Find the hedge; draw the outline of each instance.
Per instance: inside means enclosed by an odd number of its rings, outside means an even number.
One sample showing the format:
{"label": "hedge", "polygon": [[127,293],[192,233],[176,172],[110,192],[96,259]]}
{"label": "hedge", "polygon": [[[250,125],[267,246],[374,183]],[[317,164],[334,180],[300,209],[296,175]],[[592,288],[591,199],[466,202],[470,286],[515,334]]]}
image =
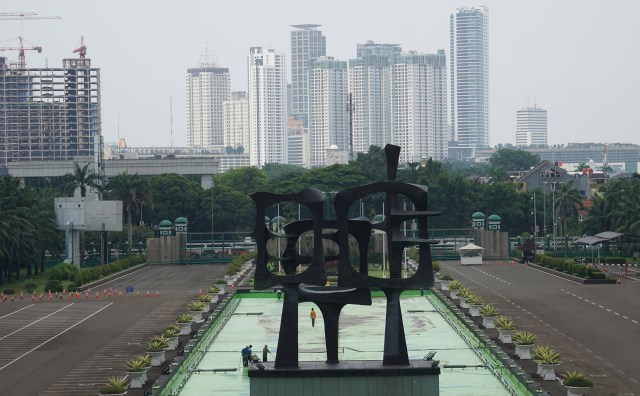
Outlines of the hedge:
{"label": "hedge", "polygon": [[537,263],[542,266],[548,268],[586,279],[605,279],[606,275],[596,268],[586,266],[568,259],[562,258],[557,258],[546,255],[538,255],[536,258]]}
{"label": "hedge", "polygon": [[108,264],[105,264],[90,268],[85,268],[80,270],[73,276],[72,280],[76,287],[78,287],[114,273],[127,269],[133,266],[144,262],[144,256],[140,255],[135,255],[124,258]]}
{"label": "hedge", "polygon": [[257,256],[255,252],[250,252],[248,253],[241,254],[235,257],[229,264],[226,271],[227,275],[234,275],[240,271],[244,263],[253,259]]}

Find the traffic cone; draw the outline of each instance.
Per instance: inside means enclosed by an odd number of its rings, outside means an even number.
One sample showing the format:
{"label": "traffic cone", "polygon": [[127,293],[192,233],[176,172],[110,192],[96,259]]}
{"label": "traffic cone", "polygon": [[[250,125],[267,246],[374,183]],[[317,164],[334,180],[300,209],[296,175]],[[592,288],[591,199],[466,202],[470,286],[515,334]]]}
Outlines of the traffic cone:
{"label": "traffic cone", "polygon": [[20,294],[20,299],[21,301],[24,300],[24,296],[22,290]]}
{"label": "traffic cone", "polygon": [[103,291],[103,294],[106,298],[107,294],[107,290],[105,288]]}
{"label": "traffic cone", "polygon": [[11,301],[13,304],[14,300],[14,297],[15,296],[11,295],[10,303]]}
{"label": "traffic cone", "polygon": [[68,299],[71,301],[73,298],[73,293],[69,292],[68,295]]}
{"label": "traffic cone", "polygon": [[146,293],[146,297],[149,297],[149,292],[147,289]]}
{"label": "traffic cone", "polygon": [[155,297],[158,298],[159,296],[159,291],[156,291],[156,293]]}
{"label": "traffic cone", "polygon": [[99,292],[96,291],[95,298],[97,301],[99,298]]}
{"label": "traffic cone", "polygon": [[111,298],[112,296],[112,291],[110,290],[108,294],[108,297]]}
{"label": "traffic cone", "polygon": [[43,301],[44,295],[42,292],[39,297],[40,301]]}
{"label": "traffic cone", "polygon": [[49,289],[48,293],[50,302],[51,300],[52,302],[53,298],[51,291]]}
{"label": "traffic cone", "polygon": [[202,289],[199,289],[198,296],[201,296],[202,294]]}
{"label": "traffic cone", "polygon": [[122,298],[122,291],[120,291],[118,297],[121,298]]}
{"label": "traffic cone", "polygon": [[0,298],[2,301],[2,303],[6,303],[5,302],[4,294],[0,294]]}
{"label": "traffic cone", "polygon": [[81,292],[76,292],[76,299],[80,299],[81,298],[80,293]]}
{"label": "traffic cone", "polygon": [[32,302],[35,302],[36,300],[36,296],[35,291],[32,295]]}
{"label": "traffic cone", "polygon": [[90,292],[88,291],[85,293],[87,301],[89,298],[90,300]]}
{"label": "traffic cone", "polygon": [[140,290],[136,291],[136,297],[139,297],[140,295],[139,291]]}

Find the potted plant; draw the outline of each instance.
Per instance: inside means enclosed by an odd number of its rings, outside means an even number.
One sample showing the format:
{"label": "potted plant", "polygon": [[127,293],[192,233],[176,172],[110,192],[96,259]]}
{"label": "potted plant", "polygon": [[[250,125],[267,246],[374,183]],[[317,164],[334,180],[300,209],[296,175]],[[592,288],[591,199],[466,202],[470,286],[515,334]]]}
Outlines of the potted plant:
{"label": "potted plant", "polygon": [[495,328],[494,317],[498,315],[499,311],[491,305],[485,303],[480,310],[480,314],[483,318],[482,326],[489,329]]}
{"label": "potted plant", "polygon": [[167,339],[161,336],[154,336],[148,340],[147,345],[147,351],[151,358],[151,365],[155,367],[160,366],[165,359],[165,351],[169,344]]}
{"label": "potted plant", "polygon": [[215,286],[208,287],[210,288],[206,291],[210,294],[216,294],[220,293],[220,289],[217,286],[213,285]]}
{"label": "potted plant", "polygon": [[208,294],[203,294],[199,296],[197,300],[202,303],[203,303],[203,312],[208,312],[210,309],[210,304],[212,301],[212,296]]}
{"label": "potted plant", "polygon": [[218,278],[214,283],[216,287],[218,287],[220,290],[219,294],[223,294],[225,291],[225,286],[227,285],[227,281],[226,280],[222,278]]}
{"label": "potted plant", "polygon": [[593,382],[586,378],[581,372],[575,371],[568,371],[561,375],[562,380],[562,384],[567,388],[567,396],[573,396],[586,395],[587,391],[593,386]]}
{"label": "potted plant", "polygon": [[180,314],[176,319],[176,321],[180,327],[180,335],[186,335],[190,334],[191,330],[191,324],[194,320],[193,316],[189,314]]}
{"label": "potted plant", "polygon": [[192,301],[186,305],[190,315],[191,314],[194,318],[194,321],[200,321],[202,318],[202,311],[204,307],[204,303],[203,303],[199,301]]}
{"label": "potted plant", "polygon": [[212,303],[217,303],[218,301],[218,296],[219,288],[217,292],[213,292],[212,294],[211,289],[210,287],[208,292],[201,295],[198,299],[203,302],[211,304]]}
{"label": "potted plant", "polygon": [[461,286],[458,290],[457,294],[457,298],[459,298],[460,299],[459,304],[460,307],[465,309],[469,308],[467,301],[472,295],[474,295],[472,291],[469,289],[463,286]]}
{"label": "potted plant", "polygon": [[101,388],[99,392],[100,395],[124,395],[127,393],[128,385],[128,380],[127,375],[123,377],[114,377],[108,378],[108,380],[105,387]]}
{"label": "potted plant", "polygon": [[533,333],[525,331],[516,331],[512,337],[513,342],[516,344],[515,353],[520,359],[527,360],[531,360],[531,350],[534,344],[537,340],[537,336]]}
{"label": "potted plant", "polygon": [[449,284],[453,279],[452,277],[446,274],[442,274],[444,275],[440,275],[439,277],[441,284],[440,286],[441,290],[445,291],[449,290],[448,286]]}
{"label": "potted plant", "polygon": [[453,280],[449,282],[448,287],[449,292],[450,290],[449,297],[452,299],[458,299],[457,295],[460,288],[463,287],[461,283],[457,280]]}
{"label": "potted plant", "polygon": [[499,340],[504,343],[508,344],[512,343],[512,336],[517,326],[513,321],[511,317],[504,315],[498,315],[494,320],[495,324],[495,328],[498,329],[499,335]]}
{"label": "potted plant", "polygon": [[466,301],[469,306],[469,312],[470,316],[475,317],[480,316],[480,309],[484,304],[484,300],[478,296],[474,294],[471,295],[471,296],[466,299]]}
{"label": "potted plant", "polygon": [[146,382],[146,371],[148,370],[147,363],[145,360],[136,357],[126,362],[127,368],[127,374],[130,379],[129,388],[141,388]]}
{"label": "potted plant", "polygon": [[177,347],[178,341],[178,337],[180,333],[180,327],[178,326],[173,325],[166,327],[163,331],[162,336],[166,338],[168,341],[168,346],[167,350],[173,350]]}
{"label": "potted plant", "polygon": [[143,372],[143,383],[147,383],[147,373],[148,371],[151,367],[151,359],[150,355],[146,354],[147,355],[137,355],[133,358],[140,361],[144,364],[145,368]]}
{"label": "potted plant", "polygon": [[558,352],[552,348],[547,346],[537,346],[532,349],[532,358],[538,365],[537,373],[541,376],[543,380],[556,380],[555,369],[561,362],[561,358]]}

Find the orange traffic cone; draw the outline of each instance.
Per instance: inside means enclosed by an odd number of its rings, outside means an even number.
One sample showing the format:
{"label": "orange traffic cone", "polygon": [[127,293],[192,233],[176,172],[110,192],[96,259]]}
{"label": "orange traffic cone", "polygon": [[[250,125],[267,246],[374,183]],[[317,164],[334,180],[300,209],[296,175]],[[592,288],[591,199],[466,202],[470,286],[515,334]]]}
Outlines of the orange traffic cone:
{"label": "orange traffic cone", "polygon": [[14,297],[15,296],[11,295],[10,303],[11,301],[13,304],[14,300]]}
{"label": "orange traffic cone", "polygon": [[35,291],[32,295],[32,302],[35,302],[36,300],[36,296]]}
{"label": "orange traffic cone", "polygon": [[199,289],[198,296],[202,295],[202,289]]}
{"label": "orange traffic cone", "polygon": [[24,300],[24,296],[22,291],[21,290],[20,296],[20,300]]}
{"label": "orange traffic cone", "polygon": [[95,297],[96,300],[100,299],[99,298],[99,292],[96,292]]}
{"label": "orange traffic cone", "polygon": [[149,297],[149,292],[147,289],[146,293],[146,297]]}
{"label": "orange traffic cone", "polygon": [[155,296],[156,298],[159,297],[159,291],[156,291],[156,295]]}
{"label": "orange traffic cone", "polygon": [[122,291],[120,291],[118,297],[121,298],[122,296]]}

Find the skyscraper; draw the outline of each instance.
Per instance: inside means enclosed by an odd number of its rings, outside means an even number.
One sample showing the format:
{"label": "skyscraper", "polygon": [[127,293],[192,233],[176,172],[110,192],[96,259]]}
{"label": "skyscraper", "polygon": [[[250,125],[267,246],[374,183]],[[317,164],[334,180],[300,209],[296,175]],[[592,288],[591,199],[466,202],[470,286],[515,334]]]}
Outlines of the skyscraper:
{"label": "skyscraper", "polygon": [[272,49],[259,47],[251,47],[248,59],[248,92],[250,143],[250,165],[261,167],[268,163],[277,163],[286,164],[288,160],[287,151],[287,90],[285,56],[276,52]]}
{"label": "skyscraper", "polygon": [[249,123],[248,106],[247,93],[242,91],[231,92],[231,99],[224,102],[223,106],[224,110],[224,146],[236,148],[241,146],[248,151],[249,145]]}
{"label": "skyscraper", "polygon": [[313,60],[310,67],[309,104],[309,132],[311,143],[311,166],[326,166],[326,150],[335,144],[340,149],[345,151],[349,150],[349,115],[347,111],[348,79],[347,62],[337,60],[332,57],[320,57]]}
{"label": "skyscraper", "polygon": [[534,107],[525,108],[517,111],[517,125],[515,141],[516,146],[547,145],[547,111],[534,105]]}
{"label": "skyscraper", "polygon": [[450,17],[450,56],[451,78],[451,123],[452,137],[457,143],[457,147],[469,147],[476,148],[489,146],[489,73],[488,40],[488,8],[482,7],[466,7],[457,9]]}
{"label": "skyscraper", "polygon": [[295,30],[291,31],[291,69],[292,109],[291,114],[298,119],[303,120],[305,128],[308,124],[309,67],[312,57],[326,56],[326,38],[322,34],[323,31],[316,29],[322,25],[308,24],[292,25]]}
{"label": "skyscraper", "polygon": [[83,57],[76,59],[64,59],[62,68],[25,68],[23,64],[16,67],[9,65],[4,57],[0,57],[0,165],[9,162],[51,160],[72,160],[76,157],[94,156],[95,165],[99,167],[101,156],[101,116],[100,69],[91,67],[91,60]]}
{"label": "skyscraper", "polygon": [[[352,96],[353,112],[353,150],[354,156],[358,153],[367,153],[371,145],[382,147],[386,144],[391,142],[391,74],[390,66],[392,57],[389,52],[379,53],[373,50],[364,52],[357,58],[349,61],[349,92]],[[402,48],[398,47],[394,52],[400,53]]]}
{"label": "skyscraper", "polygon": [[224,145],[224,114],[223,103],[230,99],[230,80],[228,68],[219,68],[217,62],[209,49],[205,47],[201,56],[199,67],[188,69],[186,77],[187,105],[187,146],[194,147],[204,147],[220,145]]}
{"label": "skyscraper", "polygon": [[392,128],[392,142],[401,147],[400,162],[420,162],[422,158],[432,158],[439,161],[446,157],[448,140],[447,115],[447,81],[446,58],[443,50],[438,50],[437,54],[423,54],[412,51],[396,56],[392,60],[391,79],[392,87],[391,110]]}

